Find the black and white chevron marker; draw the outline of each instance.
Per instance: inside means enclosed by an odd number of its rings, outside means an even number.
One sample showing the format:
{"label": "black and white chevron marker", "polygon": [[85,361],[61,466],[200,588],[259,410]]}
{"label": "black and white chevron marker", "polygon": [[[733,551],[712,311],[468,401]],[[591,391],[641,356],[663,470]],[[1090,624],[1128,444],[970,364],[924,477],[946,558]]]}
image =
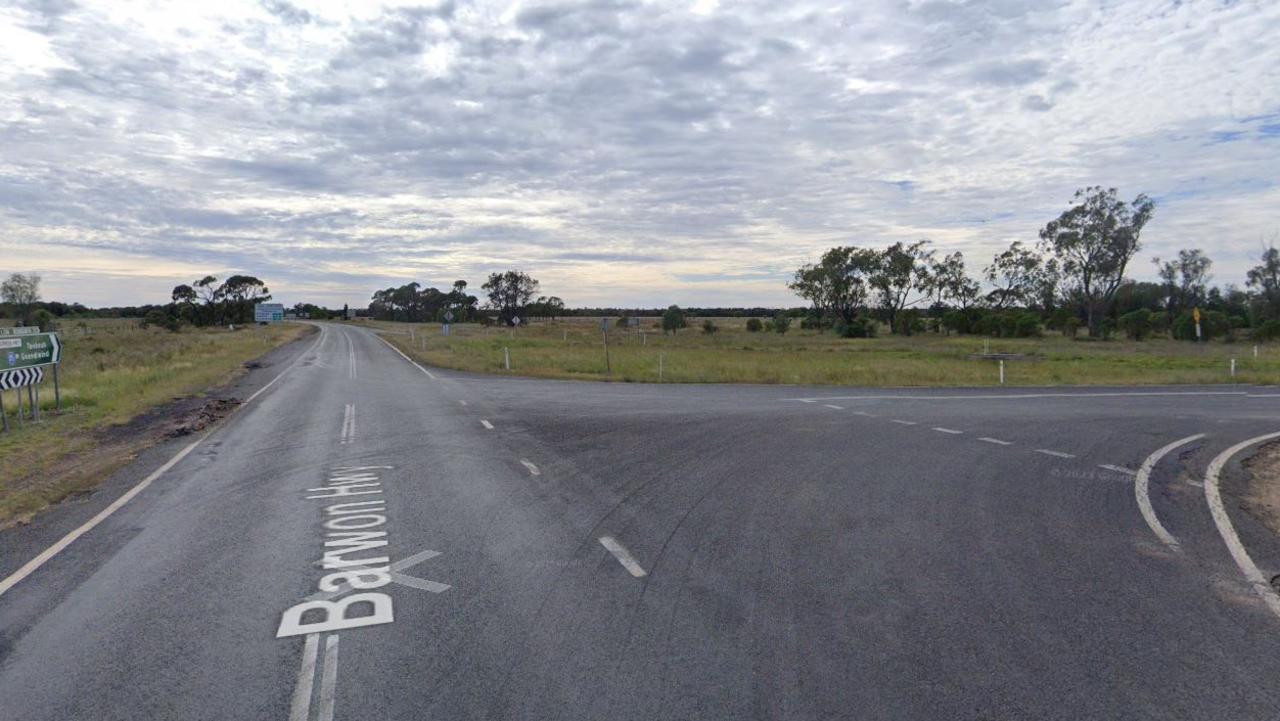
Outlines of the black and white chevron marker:
{"label": "black and white chevron marker", "polygon": [[42,382],[44,376],[42,367],[31,367],[27,368],[21,368],[4,371],[0,371],[0,391],[34,384]]}

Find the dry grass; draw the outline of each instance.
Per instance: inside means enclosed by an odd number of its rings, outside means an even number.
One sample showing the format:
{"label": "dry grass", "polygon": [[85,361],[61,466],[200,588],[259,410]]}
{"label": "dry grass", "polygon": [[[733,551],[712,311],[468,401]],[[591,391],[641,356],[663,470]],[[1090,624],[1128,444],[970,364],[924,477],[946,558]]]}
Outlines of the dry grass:
{"label": "dry grass", "polygon": [[[795,328],[785,335],[746,332],[744,319],[714,319],[721,331],[711,336],[701,333],[700,318],[674,336],[664,336],[655,326],[657,319],[645,318],[640,329],[613,329],[610,334],[610,373],[606,373],[605,358],[598,320],[577,318],[553,323],[536,323],[513,330],[454,324],[452,337],[442,337],[439,325],[367,322],[416,358],[437,367],[503,374],[503,348],[510,349],[512,374],[554,378],[657,382],[660,358],[663,382],[698,382],[896,386],[981,386],[998,384],[997,363],[972,357],[985,352],[1025,354],[1025,360],[1006,361],[1006,382],[1011,385],[1093,384],[1114,385],[1280,382],[1280,347],[1262,346],[1255,360],[1251,345],[1215,343],[1200,345],[1163,339],[1142,342],[1073,340],[1054,335],[1033,340],[930,335],[851,339]],[[1230,358],[1237,358],[1237,376],[1229,376]]]}
{"label": "dry grass", "polygon": [[243,363],[301,335],[305,327],[292,324],[230,332],[225,329],[188,329],[176,334],[159,328],[141,329],[135,320],[98,319],[65,323],[59,331],[64,348],[60,376],[62,412],[55,415],[52,375],[48,368],[41,390],[41,423],[17,426],[15,391],[4,392],[4,404],[11,430],[0,438],[0,526],[29,515],[67,495],[89,489],[138,450],[146,439],[134,438],[109,439],[108,431],[176,398],[195,397],[243,372]]}

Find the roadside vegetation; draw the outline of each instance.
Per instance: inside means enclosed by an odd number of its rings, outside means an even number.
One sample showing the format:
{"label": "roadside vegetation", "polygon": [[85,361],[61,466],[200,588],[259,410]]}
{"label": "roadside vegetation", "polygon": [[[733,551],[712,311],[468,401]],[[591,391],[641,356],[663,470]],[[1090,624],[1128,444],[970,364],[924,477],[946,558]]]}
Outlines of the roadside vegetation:
{"label": "roadside vegetation", "polygon": [[150,434],[118,431],[140,416],[175,399],[198,396],[243,372],[244,364],[271,349],[300,336],[307,328],[296,324],[253,326],[237,330],[185,327],[176,333],[136,319],[64,319],[58,332],[64,348],[60,376],[62,412],[55,415],[52,370],[46,368],[46,380],[40,388],[41,421],[17,426],[15,390],[3,393],[11,430],[0,437],[0,527],[13,522],[69,495],[88,490],[156,438]]}
{"label": "roadside vegetation", "polygon": [[[1050,331],[1028,338],[925,333],[908,336],[887,334],[849,340],[822,329],[802,329],[789,322],[783,333],[771,318],[683,318],[684,328],[663,333],[662,327],[676,323],[671,312],[663,317],[641,317],[639,326],[629,326],[627,319],[609,319],[609,368],[606,373],[604,340],[599,318],[572,318],[508,328],[455,324],[446,338],[439,324],[414,324],[371,321],[367,325],[383,332],[388,340],[419,361],[435,366],[475,372],[504,373],[504,349],[510,354],[511,374],[551,378],[657,382],[675,383],[717,382],[722,383],[820,384],[879,386],[985,386],[999,384],[997,355],[1004,353],[1007,385],[1108,384],[1280,383],[1280,344],[1261,344],[1255,360],[1252,342],[1189,343],[1168,339],[1090,341]],[[1230,359],[1237,359],[1237,375],[1230,376]]]}

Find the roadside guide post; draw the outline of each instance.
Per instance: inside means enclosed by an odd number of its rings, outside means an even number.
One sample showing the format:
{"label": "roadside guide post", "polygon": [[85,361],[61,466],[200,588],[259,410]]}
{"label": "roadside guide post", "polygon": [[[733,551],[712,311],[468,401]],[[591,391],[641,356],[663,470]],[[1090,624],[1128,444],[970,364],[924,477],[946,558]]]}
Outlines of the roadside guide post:
{"label": "roadside guide post", "polygon": [[663,383],[663,355],[660,351],[659,355],[658,374],[658,379],[659,383]]}
{"label": "roadside guide post", "polygon": [[611,374],[611,367],[608,342],[608,318],[602,318],[600,327],[602,332],[605,358],[606,362],[606,374]]}
{"label": "roadside guide post", "polygon": [[1201,313],[1199,308],[1196,306],[1193,310],[1193,317],[1195,325],[1196,338],[1198,342],[1202,339],[1201,320]]}
{"label": "roadside guide post", "polygon": [[1231,377],[1235,377],[1236,373],[1236,360],[1234,357],[1230,359],[1230,373]]}
{"label": "roadside guide post", "polygon": [[506,347],[504,347],[504,367],[508,372],[511,368],[510,363],[509,349]]}
{"label": "roadside guide post", "polygon": [[999,361],[999,381],[1000,385],[1005,385],[1005,367],[1003,359]]}

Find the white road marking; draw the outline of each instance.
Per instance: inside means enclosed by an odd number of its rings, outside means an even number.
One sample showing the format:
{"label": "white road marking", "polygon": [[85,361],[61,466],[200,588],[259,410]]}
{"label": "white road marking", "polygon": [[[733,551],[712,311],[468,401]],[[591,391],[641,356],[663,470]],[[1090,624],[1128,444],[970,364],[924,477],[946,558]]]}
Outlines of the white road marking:
{"label": "white road marking", "polygon": [[1186,482],[1189,485],[1199,488],[1205,487],[1203,482],[1190,479],[1187,479]]}
{"label": "white road marking", "polygon": [[536,476],[540,476],[540,471],[536,465],[529,461],[525,459],[520,459],[521,464],[527,468],[531,475]]}
{"label": "white road marking", "polygon": [[879,417],[874,414],[864,411],[853,411],[852,414],[867,417]]}
{"label": "white road marking", "polygon": [[356,354],[354,348],[354,344],[350,335],[344,332],[344,336],[347,342],[349,350],[349,372],[348,377],[351,379],[357,379],[357,375]]}
{"label": "white road marking", "polygon": [[1204,485],[1206,499],[1216,526],[1236,563],[1250,584],[1274,614],[1280,617],[1280,595],[1273,589],[1265,576],[1251,558],[1241,542],[1223,505],[1219,487],[1219,477],[1222,469],[1231,458],[1250,446],[1280,437],[1280,431],[1260,436],[1238,443],[1219,454],[1208,466]]}
{"label": "white road marking", "polygon": [[318,648],[319,633],[312,633],[305,636],[300,668],[291,701],[290,721],[309,721],[310,705],[313,687]]}
{"label": "white road marking", "polygon": [[824,404],[825,407],[837,410],[843,410],[843,407],[835,405],[829,404]]}
{"label": "white road marking", "polygon": [[404,359],[433,380],[437,378],[430,371],[413,360],[380,335],[376,337],[380,340]]}
{"label": "white road marking", "polygon": [[468,405],[467,401],[465,400],[459,400],[458,402],[464,407]]}
{"label": "white road marking", "polygon": [[983,442],[1004,446],[1012,445],[1012,442],[994,438],[988,437],[981,437],[976,440]]}
{"label": "white road marking", "polygon": [[1132,469],[1123,466],[1108,464],[1099,464],[1098,467],[1102,469],[1108,470],[1131,476],[1136,476],[1137,472]]}
{"label": "white road marking", "polygon": [[622,546],[616,539],[611,536],[602,536],[598,540],[633,577],[640,578],[645,577],[647,573],[625,547]]}
{"label": "white road marking", "polygon": [[912,426],[917,425],[917,422],[905,420],[893,419],[892,418],[891,422],[897,424],[907,426]]}
{"label": "white road marking", "polygon": [[[390,577],[392,581],[400,585],[434,593],[441,593],[450,589],[450,585],[413,576],[401,572],[442,554],[438,551],[430,550],[424,550],[390,564]],[[327,601],[351,591],[354,587],[347,583],[342,583],[332,591],[319,591],[305,598],[306,601]],[[372,567],[353,566],[348,569],[352,572],[367,571]]]}
{"label": "white road marking", "polygon": [[348,444],[354,440],[355,422],[355,409],[354,404],[346,404],[343,425],[340,438],[340,444]]}
{"label": "white road marking", "polygon": [[339,635],[335,633],[326,638],[325,650],[322,665],[320,690],[318,696],[317,721],[332,721],[334,714],[335,693],[337,676],[338,648]]}
{"label": "white road marking", "polygon": [[493,424],[486,420],[482,419],[480,422],[486,429],[493,430],[494,428]]}
{"label": "white road marking", "polygon": [[932,430],[943,433],[950,434],[962,434],[963,431],[941,427],[933,427]]}
{"label": "white road marking", "polygon": [[1173,548],[1178,548],[1178,541],[1160,522],[1151,503],[1149,493],[1149,483],[1150,475],[1156,465],[1165,455],[1182,446],[1204,438],[1205,434],[1201,433],[1178,440],[1168,444],[1155,451],[1144,460],[1135,476],[1135,496],[1141,514],[1152,532],[1164,543]]}
{"label": "white road marking", "polygon": [[1035,452],[1059,458],[1075,458],[1076,456],[1072,454],[1063,452],[1046,449],[1035,449]]}
{"label": "white road marking", "polygon": [[925,401],[946,400],[999,400],[1022,399],[1065,398],[1130,397],[1161,396],[1246,396],[1251,394],[1245,391],[1152,391],[1146,392],[1042,393],[1000,394],[945,395],[868,395],[778,399],[783,401],[814,402],[849,400],[921,400]]}

